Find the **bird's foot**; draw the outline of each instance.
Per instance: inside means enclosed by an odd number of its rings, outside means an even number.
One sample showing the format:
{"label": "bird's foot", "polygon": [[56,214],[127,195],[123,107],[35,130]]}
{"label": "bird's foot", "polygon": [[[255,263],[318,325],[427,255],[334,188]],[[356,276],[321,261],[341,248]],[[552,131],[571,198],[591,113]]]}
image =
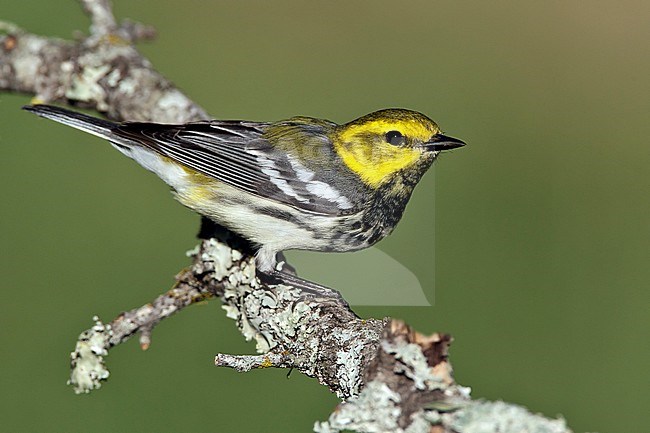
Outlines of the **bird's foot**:
{"label": "bird's foot", "polygon": [[340,292],[326,286],[318,284],[308,280],[301,278],[294,274],[282,271],[273,270],[268,272],[258,271],[258,277],[263,284],[272,285],[282,284],[298,288],[302,293],[301,299],[310,296],[318,299],[331,300],[336,300],[349,308],[349,305]]}

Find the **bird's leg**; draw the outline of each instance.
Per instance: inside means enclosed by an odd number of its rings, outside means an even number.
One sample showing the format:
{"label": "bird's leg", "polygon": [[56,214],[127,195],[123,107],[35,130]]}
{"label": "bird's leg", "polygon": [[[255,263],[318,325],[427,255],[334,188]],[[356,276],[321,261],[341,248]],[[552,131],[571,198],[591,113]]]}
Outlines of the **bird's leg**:
{"label": "bird's leg", "polygon": [[297,272],[295,268],[288,263],[286,258],[283,252],[281,251],[276,254],[276,260],[278,263],[282,263],[281,268],[281,272],[284,273],[291,274],[295,276],[297,275]]}

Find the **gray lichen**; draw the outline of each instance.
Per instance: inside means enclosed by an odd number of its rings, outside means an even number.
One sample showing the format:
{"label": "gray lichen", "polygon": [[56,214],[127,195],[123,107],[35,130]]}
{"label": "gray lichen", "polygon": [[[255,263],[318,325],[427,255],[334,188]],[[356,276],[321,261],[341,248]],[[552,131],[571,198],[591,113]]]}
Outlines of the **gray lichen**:
{"label": "gray lichen", "polygon": [[327,421],[314,423],[314,431],[318,433],[333,433],[348,430],[362,432],[392,432],[399,433],[405,431],[398,427],[397,420],[401,414],[400,401],[400,395],[394,392],[384,383],[377,381],[372,381],[367,384],[358,396],[349,399],[338,406],[336,411],[332,413]]}
{"label": "gray lichen", "polygon": [[449,429],[462,433],[571,433],[564,419],[548,419],[540,415],[530,413],[526,408],[516,405],[499,401],[494,402],[476,401],[465,408],[455,412],[442,415],[443,422]]}
{"label": "gray lichen", "polygon": [[365,348],[364,341],[368,340],[359,341],[356,334],[349,330],[343,329],[338,331],[334,334],[334,338],[338,339],[341,343],[340,347],[344,347],[347,350],[340,350],[336,353],[337,375],[342,386],[345,389],[352,395],[357,395],[363,382],[364,359],[362,355]]}
{"label": "gray lichen", "polygon": [[104,324],[95,316],[93,318],[95,325],[81,334],[77,342],[75,349],[71,354],[71,373],[70,378],[67,383],[72,386],[76,394],[87,393],[94,389],[101,388],[101,382],[108,378],[109,372],[106,368],[104,362],[104,357],[109,353],[106,349],[112,333],[110,326]]}
{"label": "gray lichen", "polygon": [[396,373],[403,374],[413,380],[415,387],[421,390],[428,390],[445,389],[446,385],[443,378],[435,375],[431,367],[428,365],[427,360],[422,352],[422,348],[416,344],[400,342],[393,344],[383,340],[381,344],[383,350],[388,353],[393,354],[398,361],[402,362],[396,366]]}

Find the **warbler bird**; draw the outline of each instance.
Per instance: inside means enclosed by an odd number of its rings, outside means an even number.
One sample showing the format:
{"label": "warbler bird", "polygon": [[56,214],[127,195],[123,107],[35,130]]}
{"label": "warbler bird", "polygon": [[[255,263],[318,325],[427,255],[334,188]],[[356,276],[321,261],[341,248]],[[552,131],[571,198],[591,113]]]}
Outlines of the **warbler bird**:
{"label": "warbler bird", "polygon": [[341,125],[325,120],[307,117],[297,117],[275,122],[258,122],[235,120],[216,120],[177,124],[130,122],[116,123],[46,104],[22,107],[28,111],[106,139],[118,150],[158,176],[170,186],[176,199],[189,208],[251,241],[257,248],[256,269],[267,274],[277,273],[277,253],[291,249],[344,252],[367,248],[391,233],[400,219],[416,185],[441,152],[463,146],[463,141],[442,134],[437,124],[421,113],[404,109],[383,109]]}

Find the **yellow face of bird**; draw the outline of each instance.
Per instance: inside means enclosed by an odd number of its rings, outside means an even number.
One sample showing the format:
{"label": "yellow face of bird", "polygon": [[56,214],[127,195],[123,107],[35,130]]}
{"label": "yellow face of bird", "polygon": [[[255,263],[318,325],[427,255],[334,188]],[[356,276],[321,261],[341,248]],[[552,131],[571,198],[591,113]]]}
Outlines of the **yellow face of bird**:
{"label": "yellow face of bird", "polygon": [[339,127],[333,140],[335,150],[349,169],[355,173],[367,184],[372,187],[377,187],[392,178],[397,172],[410,168],[423,158],[432,158],[432,152],[437,151],[426,145],[435,141],[436,136],[440,134],[440,130],[436,123],[422,114],[414,111],[399,109],[386,109],[369,114]]}

